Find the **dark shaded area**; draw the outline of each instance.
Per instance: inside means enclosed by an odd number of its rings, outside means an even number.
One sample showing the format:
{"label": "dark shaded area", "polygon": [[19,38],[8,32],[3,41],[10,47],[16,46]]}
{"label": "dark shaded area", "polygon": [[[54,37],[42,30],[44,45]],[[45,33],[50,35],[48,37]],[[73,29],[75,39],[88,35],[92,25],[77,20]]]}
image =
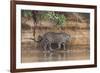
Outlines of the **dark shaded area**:
{"label": "dark shaded area", "polygon": [[32,27],[26,24],[22,24],[21,27],[23,30],[30,30],[31,28]]}
{"label": "dark shaded area", "polygon": [[56,43],[52,43],[51,46],[51,48],[56,49],[58,48],[58,44]]}

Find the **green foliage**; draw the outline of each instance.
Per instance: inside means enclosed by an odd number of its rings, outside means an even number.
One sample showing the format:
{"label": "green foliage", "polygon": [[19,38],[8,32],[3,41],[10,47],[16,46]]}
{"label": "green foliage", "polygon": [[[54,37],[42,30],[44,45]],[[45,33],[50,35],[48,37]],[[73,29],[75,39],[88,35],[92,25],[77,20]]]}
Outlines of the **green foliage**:
{"label": "green foliage", "polygon": [[[53,12],[47,11],[49,12],[39,12],[38,14],[38,11],[35,15],[37,20],[48,20],[55,23],[56,25],[60,26],[64,25],[65,20],[66,22],[66,18],[63,14],[55,13],[57,12]],[[22,15],[26,17],[30,17],[34,16],[34,15],[31,10],[22,10]]]}
{"label": "green foliage", "polygon": [[60,26],[64,25],[64,23],[66,19],[66,18],[63,14],[59,14],[54,12],[46,12],[48,13],[44,13],[40,15],[41,17],[40,18],[45,20],[49,20],[55,22],[56,25],[62,25]]}
{"label": "green foliage", "polygon": [[32,15],[32,11],[30,10],[22,10],[22,16],[27,17],[31,17]]}
{"label": "green foliage", "polygon": [[58,25],[64,25],[64,23],[66,19],[64,15],[60,14],[55,14],[54,18],[53,19],[56,23]]}

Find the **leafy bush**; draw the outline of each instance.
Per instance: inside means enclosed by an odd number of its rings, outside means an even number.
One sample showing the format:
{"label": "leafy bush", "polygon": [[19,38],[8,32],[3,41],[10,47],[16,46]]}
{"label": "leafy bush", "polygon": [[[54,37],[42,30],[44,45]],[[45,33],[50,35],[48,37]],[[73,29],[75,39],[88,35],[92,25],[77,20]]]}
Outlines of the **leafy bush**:
{"label": "leafy bush", "polygon": [[64,25],[64,23],[66,19],[66,17],[62,14],[57,13],[53,12],[46,12],[48,13],[44,13],[38,16],[41,16],[39,17],[40,19],[49,20],[55,22],[56,25]]}
{"label": "leafy bush", "polygon": [[30,10],[22,10],[22,15],[26,17],[32,16],[30,17],[36,17],[36,20],[48,20],[53,22],[57,25],[60,26],[64,25],[64,23],[66,19],[66,17],[62,14],[61,14],[54,12],[49,12],[51,11],[45,12],[39,11],[35,12],[35,14]]}
{"label": "leafy bush", "polygon": [[27,17],[31,17],[32,15],[32,11],[30,10],[22,10],[22,16]]}

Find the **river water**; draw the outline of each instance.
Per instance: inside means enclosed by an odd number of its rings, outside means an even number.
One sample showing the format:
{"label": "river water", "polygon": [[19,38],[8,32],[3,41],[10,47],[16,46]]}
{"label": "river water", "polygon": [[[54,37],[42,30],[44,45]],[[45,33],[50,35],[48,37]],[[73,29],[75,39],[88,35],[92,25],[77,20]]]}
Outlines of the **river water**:
{"label": "river water", "polygon": [[77,45],[79,46],[71,46],[66,48],[66,50],[62,50],[64,49],[60,50],[56,49],[53,51],[48,51],[40,50],[36,48],[29,47],[29,44],[25,44],[25,42],[22,46],[22,48],[21,52],[22,50],[21,54],[22,52],[21,57],[21,62],[24,63],[40,62],[44,62],[59,61],[64,61],[79,60],[88,60],[90,57],[90,50],[88,45],[83,45],[85,46],[79,45],[81,46]]}

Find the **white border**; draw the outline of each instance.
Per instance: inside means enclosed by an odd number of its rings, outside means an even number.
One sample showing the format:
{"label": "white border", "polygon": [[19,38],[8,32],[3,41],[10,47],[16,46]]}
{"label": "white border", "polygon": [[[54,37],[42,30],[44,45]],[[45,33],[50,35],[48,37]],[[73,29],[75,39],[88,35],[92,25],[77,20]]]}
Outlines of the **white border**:
{"label": "white border", "polygon": [[[94,9],[79,8],[75,8],[63,7],[58,7],[46,6],[42,6],[28,5],[16,5],[16,67],[17,69],[28,68],[33,68],[46,67],[61,66],[70,66],[79,65],[94,64]],[[43,10],[48,11],[54,11],[69,12],[80,12],[84,13],[82,12],[86,13],[90,13],[90,60],[85,60],[71,61],[65,61],[61,62],[63,61],[53,62],[42,62],[28,63],[21,63],[21,51],[20,47],[21,49],[21,43],[20,45],[21,41],[21,9],[32,10],[37,10],[41,11],[39,10],[45,11]]]}

